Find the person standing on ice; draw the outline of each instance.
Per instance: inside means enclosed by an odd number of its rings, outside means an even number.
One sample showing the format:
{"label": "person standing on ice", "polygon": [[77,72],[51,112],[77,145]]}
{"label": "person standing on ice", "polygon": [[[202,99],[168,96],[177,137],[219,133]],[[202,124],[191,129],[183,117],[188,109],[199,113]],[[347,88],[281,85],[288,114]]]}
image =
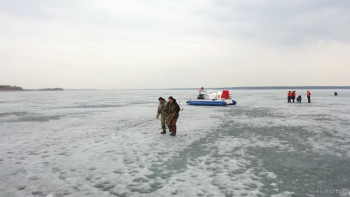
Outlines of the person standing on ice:
{"label": "person standing on ice", "polygon": [[292,91],[292,97],[293,103],[295,103],[296,93],[296,91]]}
{"label": "person standing on ice", "polygon": [[161,116],[161,125],[163,132],[162,130],[161,134],[165,134],[166,132],[166,111],[165,111],[167,103],[164,98],[160,97],[159,97],[158,101],[159,101],[158,109],[157,112],[156,119],[159,119],[159,116]]}
{"label": "person standing on ice", "polygon": [[308,91],[307,92],[308,103],[311,103],[311,93],[312,92]]}
{"label": "person standing on ice", "polygon": [[291,91],[288,91],[287,96],[288,103],[291,103],[292,93]]}
{"label": "person standing on ice", "polygon": [[180,107],[176,101],[171,95],[168,99],[168,102],[166,108],[167,117],[166,118],[166,123],[168,126],[171,133],[170,135],[172,136],[176,136],[177,126],[176,127],[177,120],[179,116]]}

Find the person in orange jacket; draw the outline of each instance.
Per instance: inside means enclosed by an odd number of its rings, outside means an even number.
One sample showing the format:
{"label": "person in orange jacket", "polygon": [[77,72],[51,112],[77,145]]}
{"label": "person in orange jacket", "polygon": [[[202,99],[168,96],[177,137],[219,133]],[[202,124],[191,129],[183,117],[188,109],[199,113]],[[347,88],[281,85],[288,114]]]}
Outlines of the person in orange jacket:
{"label": "person in orange jacket", "polygon": [[292,91],[292,97],[293,103],[295,103],[296,93],[296,91]]}
{"label": "person in orange jacket", "polygon": [[311,103],[311,93],[308,89],[307,93],[308,103]]}
{"label": "person in orange jacket", "polygon": [[288,91],[287,93],[287,97],[288,103],[291,103],[292,94],[291,91]]}

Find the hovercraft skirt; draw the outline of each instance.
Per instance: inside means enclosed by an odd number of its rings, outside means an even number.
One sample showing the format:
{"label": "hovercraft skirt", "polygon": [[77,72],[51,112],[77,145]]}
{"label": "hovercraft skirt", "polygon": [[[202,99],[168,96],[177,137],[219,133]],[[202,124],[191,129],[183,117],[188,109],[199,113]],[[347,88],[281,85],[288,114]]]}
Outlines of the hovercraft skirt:
{"label": "hovercraft skirt", "polygon": [[202,100],[204,101],[200,100],[191,100],[186,102],[190,105],[208,106],[225,106],[228,104],[224,101],[218,101]]}

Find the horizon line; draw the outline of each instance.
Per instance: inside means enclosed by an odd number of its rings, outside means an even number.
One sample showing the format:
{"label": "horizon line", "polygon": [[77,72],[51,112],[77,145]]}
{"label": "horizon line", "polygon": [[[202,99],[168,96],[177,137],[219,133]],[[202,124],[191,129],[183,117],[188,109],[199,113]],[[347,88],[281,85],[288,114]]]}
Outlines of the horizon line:
{"label": "horizon line", "polygon": [[[341,85],[343,86],[335,86],[329,85],[323,86],[311,85],[309,86],[230,86],[214,87],[204,88],[207,89],[234,89],[239,90],[250,89],[248,90],[257,89],[350,89],[350,86],[346,85],[347,86]],[[201,87],[192,87],[188,88],[180,87],[169,87],[165,88],[63,88],[61,89],[68,90],[191,90],[198,89]],[[38,90],[49,89],[53,89],[51,88],[33,88],[25,89],[27,88],[22,88],[22,90],[33,91]],[[19,86],[13,86],[16,87],[21,87]]]}
{"label": "horizon line", "polygon": [[[350,89],[350,86],[243,86],[231,87],[225,86],[227,87],[214,87],[204,88],[207,89],[286,89],[290,88],[295,89],[343,89]],[[174,88],[68,88],[64,90],[187,90],[200,89],[198,88],[185,88],[178,87]]]}

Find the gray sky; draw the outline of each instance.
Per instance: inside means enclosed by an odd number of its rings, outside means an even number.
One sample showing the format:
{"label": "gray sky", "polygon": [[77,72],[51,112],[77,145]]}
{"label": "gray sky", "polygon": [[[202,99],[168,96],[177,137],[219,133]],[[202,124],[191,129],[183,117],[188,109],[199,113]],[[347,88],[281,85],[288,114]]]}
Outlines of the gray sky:
{"label": "gray sky", "polygon": [[350,0],[344,0],[172,0],[15,0],[0,0],[0,84],[18,85],[27,88],[59,87],[68,88],[155,88],[242,86],[297,85],[350,85]]}

